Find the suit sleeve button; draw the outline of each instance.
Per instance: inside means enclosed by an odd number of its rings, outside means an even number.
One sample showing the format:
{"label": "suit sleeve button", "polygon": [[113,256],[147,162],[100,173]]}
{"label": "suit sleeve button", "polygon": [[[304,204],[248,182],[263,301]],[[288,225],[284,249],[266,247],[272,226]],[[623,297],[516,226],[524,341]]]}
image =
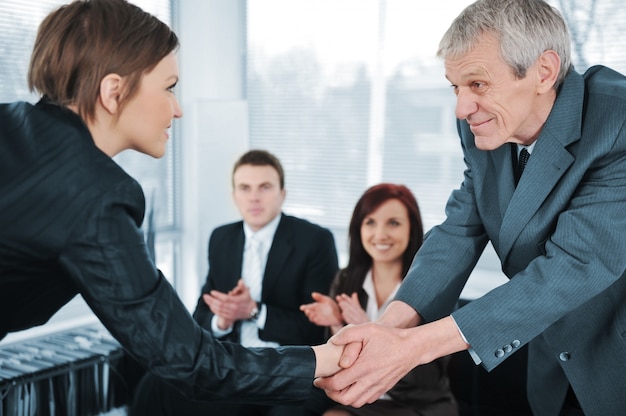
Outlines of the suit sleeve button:
{"label": "suit sleeve button", "polygon": [[561,352],[559,355],[559,359],[564,362],[569,360],[570,358],[570,353],[568,352]]}
{"label": "suit sleeve button", "polygon": [[518,348],[521,344],[521,342],[520,341],[516,339],[511,342],[512,347],[514,348]]}
{"label": "suit sleeve button", "polygon": [[502,358],[505,354],[504,350],[502,349],[497,349],[495,352],[495,356],[498,358]]}
{"label": "suit sleeve button", "polygon": [[503,348],[504,352],[506,353],[510,353],[512,350],[513,349],[511,345],[505,345]]}

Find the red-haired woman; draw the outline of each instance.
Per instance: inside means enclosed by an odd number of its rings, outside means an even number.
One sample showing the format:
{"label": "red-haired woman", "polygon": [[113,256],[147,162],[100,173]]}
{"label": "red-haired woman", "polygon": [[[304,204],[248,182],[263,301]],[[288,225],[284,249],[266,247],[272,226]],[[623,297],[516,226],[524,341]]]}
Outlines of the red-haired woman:
{"label": "red-haired woman", "polygon": [[[404,185],[384,183],[367,189],[355,206],[349,228],[349,259],[347,267],[339,271],[332,285],[329,296],[313,293],[314,303],[300,306],[302,310],[311,321],[321,326],[327,326],[333,334],[347,324],[359,324],[376,320],[393,298],[409,268],[413,258],[423,241],[423,226],[417,202],[411,191]],[[447,359],[440,359],[428,364],[420,366],[411,371],[377,401],[359,408],[336,405],[327,410],[323,416],[373,415],[450,416],[459,414],[456,403],[450,389],[446,370]]]}

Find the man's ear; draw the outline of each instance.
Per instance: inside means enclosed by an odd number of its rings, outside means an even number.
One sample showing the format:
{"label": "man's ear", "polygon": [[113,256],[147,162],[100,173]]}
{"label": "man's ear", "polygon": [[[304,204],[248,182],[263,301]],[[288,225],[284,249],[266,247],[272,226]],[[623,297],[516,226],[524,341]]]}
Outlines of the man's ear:
{"label": "man's ear", "polygon": [[122,93],[123,86],[122,77],[117,74],[112,73],[107,75],[100,81],[100,92],[99,97],[102,105],[109,113],[113,115],[117,114]]}
{"label": "man's ear", "polygon": [[547,50],[541,54],[538,60],[538,65],[537,74],[538,78],[537,82],[538,92],[543,93],[550,91],[554,86],[558,77],[560,69],[561,60],[558,54],[552,50]]}

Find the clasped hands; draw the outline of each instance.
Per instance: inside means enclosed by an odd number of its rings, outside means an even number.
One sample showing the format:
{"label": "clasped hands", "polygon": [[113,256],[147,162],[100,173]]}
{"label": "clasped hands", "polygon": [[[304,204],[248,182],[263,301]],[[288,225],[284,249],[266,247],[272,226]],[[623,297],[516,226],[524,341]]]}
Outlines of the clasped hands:
{"label": "clasped hands", "polygon": [[223,330],[231,327],[237,320],[245,320],[249,318],[252,310],[257,306],[256,302],[251,297],[249,288],[244,283],[241,278],[235,287],[226,293],[215,290],[211,290],[209,294],[203,294],[203,300],[214,314],[218,317],[217,324],[219,328]]}
{"label": "clasped hands", "polygon": [[[392,387],[415,366],[406,354],[407,342],[407,330],[383,325],[377,321],[358,325],[349,324],[331,337],[325,346],[340,348],[340,356],[335,374],[316,378],[314,382],[315,386],[325,391],[328,397],[339,403],[355,407],[359,407],[375,401]],[[324,355],[317,355],[318,360],[329,360]],[[336,357],[334,351],[329,357]],[[318,369],[323,364],[318,362]]]}
{"label": "clasped hands", "polygon": [[[361,308],[356,294],[349,296],[345,294],[337,296],[335,300],[319,293],[312,293],[314,303],[302,305],[301,309],[312,322],[324,326],[330,326],[335,333],[323,347],[321,351],[330,351],[328,355],[321,354],[316,351],[318,361],[315,384],[319,388],[323,389],[330,398],[339,403],[359,407],[377,400],[414,367],[420,363],[410,359],[407,353],[409,333],[407,329],[398,328],[382,319],[376,322],[370,322],[365,311]],[[394,309],[399,312],[417,317],[416,311],[404,303],[398,302]],[[341,355],[333,370],[328,370],[333,362],[337,355]],[[319,373],[321,368],[326,368],[327,374]],[[416,320],[410,324],[417,324]],[[343,326],[345,322],[351,323]]]}
{"label": "clasped hands", "polygon": [[[344,349],[336,354],[340,355],[336,373],[332,375],[319,374],[314,384],[325,391],[330,398],[342,404],[359,407],[375,401],[392,387],[405,375],[416,366],[428,363],[436,359],[470,347],[462,337],[452,317],[448,316],[426,324],[420,325],[422,318],[410,305],[399,301],[392,301],[378,321],[357,325],[347,325],[330,338],[326,345],[334,348],[339,347]],[[324,360],[324,356],[318,355],[318,360]]]}

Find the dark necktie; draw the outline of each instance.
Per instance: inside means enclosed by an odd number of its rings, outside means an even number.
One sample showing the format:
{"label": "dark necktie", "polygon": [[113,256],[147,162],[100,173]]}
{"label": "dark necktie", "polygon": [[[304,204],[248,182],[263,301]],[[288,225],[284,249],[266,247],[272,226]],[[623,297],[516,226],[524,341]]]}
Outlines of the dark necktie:
{"label": "dark necktie", "polygon": [[528,160],[530,155],[528,151],[524,148],[523,148],[520,153],[518,157],[518,162],[517,167],[515,173],[515,185],[517,186]]}

